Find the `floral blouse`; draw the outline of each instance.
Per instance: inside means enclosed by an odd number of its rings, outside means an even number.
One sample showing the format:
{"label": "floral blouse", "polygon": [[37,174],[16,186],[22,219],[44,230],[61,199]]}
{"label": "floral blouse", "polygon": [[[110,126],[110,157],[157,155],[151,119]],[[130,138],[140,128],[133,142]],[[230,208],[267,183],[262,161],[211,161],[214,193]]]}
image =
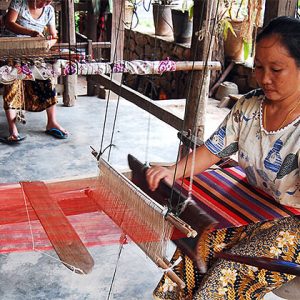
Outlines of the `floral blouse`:
{"label": "floral blouse", "polygon": [[218,128],[205,143],[208,150],[221,158],[229,156],[238,151],[238,161],[240,166],[244,169],[249,183],[253,186],[263,190],[270,195],[281,204],[300,208],[300,182],[299,178],[300,148],[300,116],[295,120],[286,126],[276,131],[268,131],[263,128],[262,115],[262,104],[264,100],[264,95],[262,89],[257,89],[247,94],[239,100]]}
{"label": "floral blouse", "polygon": [[9,8],[15,10],[19,14],[16,22],[20,25],[33,30],[37,31],[41,33],[44,31],[45,26],[52,25],[56,24],[55,23],[55,19],[54,8],[50,5],[45,6],[41,15],[38,19],[34,19],[31,15],[28,6],[27,0],[12,0]]}

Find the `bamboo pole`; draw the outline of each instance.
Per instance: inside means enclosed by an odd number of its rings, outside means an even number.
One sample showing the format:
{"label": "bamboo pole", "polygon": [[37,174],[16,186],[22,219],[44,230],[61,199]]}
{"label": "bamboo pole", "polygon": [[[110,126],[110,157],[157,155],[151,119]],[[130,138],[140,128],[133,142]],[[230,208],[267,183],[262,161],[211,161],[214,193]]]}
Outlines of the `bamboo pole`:
{"label": "bamboo pole", "polygon": [[185,61],[179,62],[175,62],[176,66],[176,71],[201,71],[205,69],[205,66],[208,70],[221,70],[221,63],[216,61],[209,61],[206,66],[204,61],[197,61],[193,62],[189,61]]}

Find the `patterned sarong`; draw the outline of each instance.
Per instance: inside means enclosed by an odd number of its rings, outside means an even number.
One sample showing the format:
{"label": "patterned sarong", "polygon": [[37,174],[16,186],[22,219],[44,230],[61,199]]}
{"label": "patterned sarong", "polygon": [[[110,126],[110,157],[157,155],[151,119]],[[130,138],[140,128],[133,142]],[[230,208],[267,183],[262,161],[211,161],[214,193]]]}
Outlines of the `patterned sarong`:
{"label": "patterned sarong", "polygon": [[[238,263],[223,260],[215,258],[215,252],[226,251],[239,255],[262,256],[282,259],[300,263],[300,220],[294,215],[300,215],[300,209],[282,206],[265,193],[254,188],[248,184],[244,172],[238,167],[223,169],[216,169],[194,176],[193,181],[193,197],[199,206],[209,214],[217,219],[219,223],[214,230],[202,236],[197,251],[207,266],[209,271],[202,275],[191,259],[177,249],[171,261],[175,262],[178,257],[182,257],[181,263],[174,267],[174,271],[186,282],[186,288],[180,291],[167,276],[163,277],[154,292],[154,299],[170,299],[174,300],[193,299],[221,300],[256,299],[262,299],[265,294],[295,277],[294,276],[270,271]],[[182,186],[186,195],[190,182],[188,178],[182,182],[178,181],[178,186]]]}
{"label": "patterned sarong", "polygon": [[56,92],[52,85],[51,80],[38,80],[34,81],[24,80],[17,80],[10,84],[4,86],[3,105],[5,110],[10,109],[14,109],[30,111],[39,112],[44,110],[53,105],[57,103]]}

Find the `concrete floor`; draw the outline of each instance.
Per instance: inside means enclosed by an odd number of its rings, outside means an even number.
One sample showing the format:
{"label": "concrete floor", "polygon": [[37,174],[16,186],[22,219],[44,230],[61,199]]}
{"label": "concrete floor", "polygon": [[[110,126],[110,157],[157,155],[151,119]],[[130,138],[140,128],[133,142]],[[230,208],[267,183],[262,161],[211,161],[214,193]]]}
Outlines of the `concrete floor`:
{"label": "concrete floor", "polygon": [[[14,253],[0,254],[0,299],[10,300],[45,299],[95,300],[110,299],[132,300],[137,299],[152,299],[152,292],[162,274],[134,244],[130,243],[125,245],[120,257],[114,283],[110,294],[111,283],[118,257],[119,245],[90,247],[89,250],[95,261],[94,270],[88,275],[78,275],[71,272],[58,261],[50,256],[56,257],[54,251]],[[98,174],[98,169],[96,161],[90,152],[90,145],[99,151],[106,102],[96,97],[79,96],[74,107],[63,107],[60,101],[57,107],[58,118],[61,123],[70,133],[70,137],[65,140],[58,140],[44,134],[46,113],[26,113],[27,122],[26,126],[19,125],[21,134],[27,137],[22,143],[12,146],[0,144],[1,151],[0,160],[0,182],[4,183],[28,180],[43,180],[56,179],[77,176],[89,176]],[[171,162],[175,160],[178,146],[177,131],[126,101],[121,99],[114,142],[116,147],[112,149],[110,162],[116,167],[122,169],[127,168],[126,158],[128,153],[133,154],[142,161],[158,161]],[[211,102],[208,113],[207,136],[227,113],[226,109],[219,110],[215,108],[216,102]],[[112,100],[110,105],[105,145],[109,144],[110,134],[116,101]],[[166,101],[163,105],[182,115],[182,102]],[[0,111],[0,136],[7,136],[7,129],[4,112]],[[279,299],[269,294],[265,299]]]}

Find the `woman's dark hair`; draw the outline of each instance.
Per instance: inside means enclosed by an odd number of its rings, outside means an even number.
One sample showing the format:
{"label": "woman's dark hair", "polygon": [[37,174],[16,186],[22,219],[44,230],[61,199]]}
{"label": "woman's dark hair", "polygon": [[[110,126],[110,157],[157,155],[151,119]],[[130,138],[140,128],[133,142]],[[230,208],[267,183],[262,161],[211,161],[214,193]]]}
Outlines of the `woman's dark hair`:
{"label": "woman's dark hair", "polygon": [[263,39],[272,35],[278,35],[282,44],[286,47],[290,54],[295,60],[298,67],[300,67],[300,20],[290,17],[285,16],[281,16],[271,20],[267,26],[257,35],[256,42],[258,42]]}

